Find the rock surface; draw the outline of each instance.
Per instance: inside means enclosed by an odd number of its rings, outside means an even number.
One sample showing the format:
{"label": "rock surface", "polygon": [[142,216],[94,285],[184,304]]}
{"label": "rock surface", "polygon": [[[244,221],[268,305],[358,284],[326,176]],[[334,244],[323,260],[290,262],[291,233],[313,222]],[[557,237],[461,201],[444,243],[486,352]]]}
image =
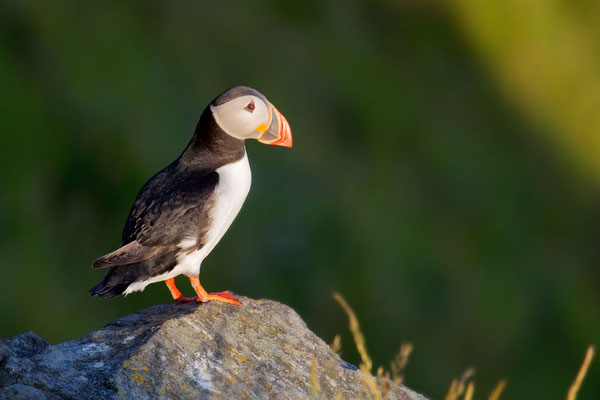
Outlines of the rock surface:
{"label": "rock surface", "polygon": [[[376,398],[365,382],[363,373],[354,366],[342,360],[324,342],[308,329],[299,316],[287,306],[269,300],[254,300],[241,297],[242,307],[214,302],[204,304],[158,305],[120,319],[82,338],[52,346],[31,332],[0,341],[0,398],[47,399],[181,398],[186,399],[335,399]],[[424,397],[399,384],[378,379],[387,399],[425,399]]]}

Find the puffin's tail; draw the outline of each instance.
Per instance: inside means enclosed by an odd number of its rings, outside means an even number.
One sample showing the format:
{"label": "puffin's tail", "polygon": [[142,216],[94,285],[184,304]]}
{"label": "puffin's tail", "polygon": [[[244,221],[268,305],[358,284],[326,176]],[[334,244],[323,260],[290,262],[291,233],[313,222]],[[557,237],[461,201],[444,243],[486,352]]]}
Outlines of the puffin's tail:
{"label": "puffin's tail", "polygon": [[161,275],[173,269],[177,263],[176,256],[176,249],[172,251],[166,252],[158,257],[153,258],[136,263],[118,266],[109,267],[103,280],[95,286],[89,290],[90,296],[97,296],[100,298],[110,298],[115,297],[125,292],[130,285],[136,282],[143,282],[154,277]]}
{"label": "puffin's tail", "polygon": [[119,267],[113,267],[109,268],[103,280],[89,290],[90,296],[97,296],[102,299],[107,298],[112,298],[122,294],[133,281],[128,279],[121,279],[123,278],[122,274],[113,274]]}

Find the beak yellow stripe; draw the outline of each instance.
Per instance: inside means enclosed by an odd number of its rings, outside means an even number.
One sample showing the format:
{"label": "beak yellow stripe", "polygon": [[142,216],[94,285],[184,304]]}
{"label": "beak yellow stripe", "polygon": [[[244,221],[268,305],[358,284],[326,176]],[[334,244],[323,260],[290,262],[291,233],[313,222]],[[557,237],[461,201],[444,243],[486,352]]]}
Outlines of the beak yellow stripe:
{"label": "beak yellow stripe", "polygon": [[263,133],[269,128],[263,123],[261,123],[256,129],[256,131]]}

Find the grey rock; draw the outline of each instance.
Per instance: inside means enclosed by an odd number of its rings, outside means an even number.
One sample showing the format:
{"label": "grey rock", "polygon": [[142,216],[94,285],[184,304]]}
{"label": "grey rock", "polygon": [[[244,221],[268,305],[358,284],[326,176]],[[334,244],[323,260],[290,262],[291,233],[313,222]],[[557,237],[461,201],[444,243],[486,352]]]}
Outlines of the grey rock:
{"label": "grey rock", "polygon": [[[0,341],[0,399],[105,399],[128,398],[135,399],[158,398],[194,399],[364,399],[375,398],[365,382],[365,375],[353,365],[344,361],[324,342],[308,329],[299,316],[290,307],[268,300],[254,300],[241,297],[242,307],[222,303],[158,305],[120,319],[82,338],[53,346],[31,332]],[[378,377],[377,382],[385,399],[426,399],[402,385]]]}

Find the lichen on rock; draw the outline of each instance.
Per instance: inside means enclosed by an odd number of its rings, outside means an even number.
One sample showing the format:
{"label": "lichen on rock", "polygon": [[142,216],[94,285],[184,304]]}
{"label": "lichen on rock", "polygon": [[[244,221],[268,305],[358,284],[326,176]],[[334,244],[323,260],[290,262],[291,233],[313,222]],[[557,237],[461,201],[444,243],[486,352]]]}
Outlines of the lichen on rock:
{"label": "lichen on rock", "polygon": [[[140,398],[249,399],[335,399],[374,398],[356,366],[344,361],[324,342],[308,329],[300,317],[291,308],[273,301],[252,299],[241,297],[242,307],[219,303],[158,305],[117,320],[82,338],[52,346],[31,332],[0,341],[0,398],[93,399]],[[402,385],[386,380],[386,399],[426,399]]]}

